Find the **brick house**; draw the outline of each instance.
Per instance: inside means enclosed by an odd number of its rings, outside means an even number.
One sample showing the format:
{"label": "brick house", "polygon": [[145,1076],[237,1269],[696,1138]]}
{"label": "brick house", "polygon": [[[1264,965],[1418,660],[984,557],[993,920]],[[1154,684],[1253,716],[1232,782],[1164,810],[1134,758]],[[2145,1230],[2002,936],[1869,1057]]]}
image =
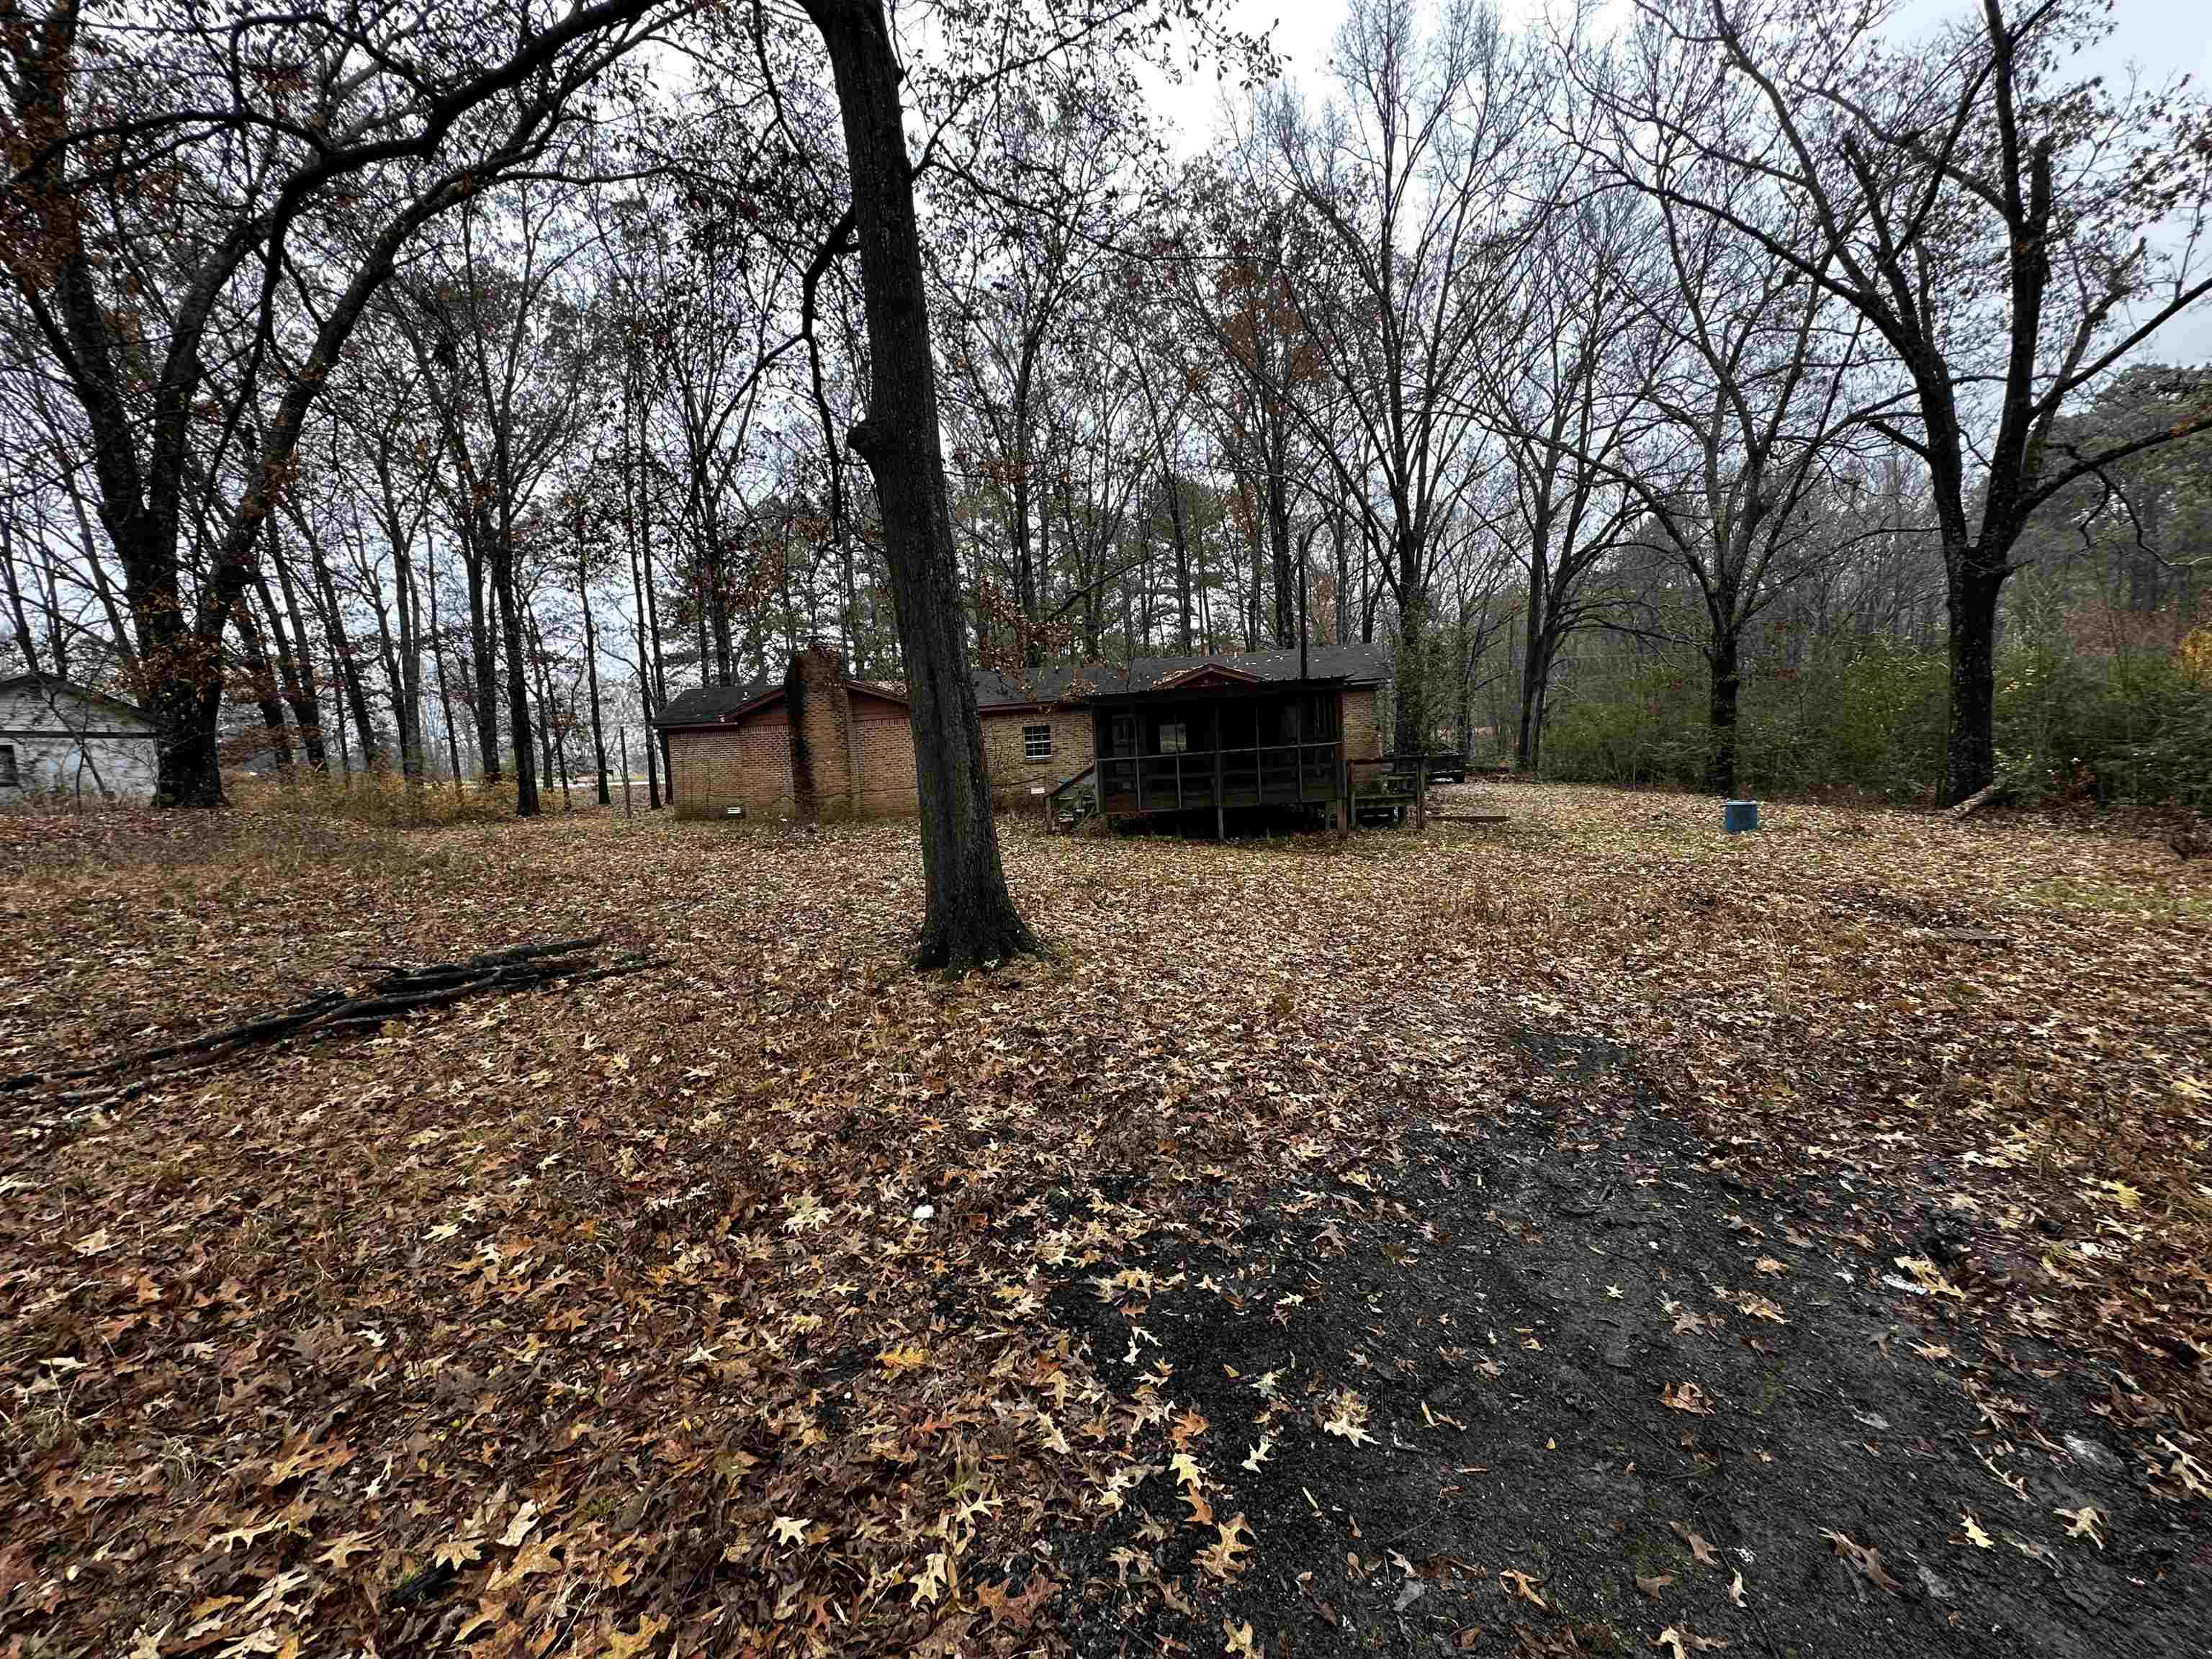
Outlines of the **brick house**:
{"label": "brick house", "polygon": [[[1001,805],[1020,805],[1090,770],[1103,743],[1146,757],[1116,816],[1169,810],[1158,789],[1140,809],[1138,801],[1165,767],[1188,774],[1217,750],[1256,771],[1249,791],[1231,785],[1221,797],[1227,805],[1319,800],[1311,775],[1284,796],[1279,777],[1261,780],[1257,769],[1279,765],[1283,736],[1304,745],[1306,772],[1317,777],[1324,744],[1335,747],[1328,769],[1381,752],[1376,698],[1388,667],[1374,647],[1314,647],[1301,680],[1297,650],[1140,659],[1128,665],[1050,664],[1017,678],[985,671],[975,676],[988,771]],[[823,817],[902,815],[917,811],[915,764],[905,696],[899,687],[850,678],[834,653],[817,645],[799,654],[783,680],[695,688],[672,700],[657,722],[675,800],[682,811],[714,817],[738,806],[749,816]],[[1162,762],[1157,744],[1182,743],[1188,758]],[[799,743],[793,744],[794,693]]]}

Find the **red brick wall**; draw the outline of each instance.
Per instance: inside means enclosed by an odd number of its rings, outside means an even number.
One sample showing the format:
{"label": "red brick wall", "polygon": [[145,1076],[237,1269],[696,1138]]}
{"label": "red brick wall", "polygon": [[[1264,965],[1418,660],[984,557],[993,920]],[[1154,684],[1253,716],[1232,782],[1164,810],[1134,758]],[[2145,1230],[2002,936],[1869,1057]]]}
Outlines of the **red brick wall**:
{"label": "red brick wall", "polygon": [[[1018,809],[1033,799],[1029,791],[1033,784],[1056,785],[1091,763],[1094,755],[1092,711],[1084,708],[987,712],[981,715],[986,763],[999,804]],[[1048,724],[1053,731],[1053,751],[1049,758],[1030,761],[1025,754],[1024,727]]]}
{"label": "red brick wall", "polygon": [[901,816],[918,811],[915,762],[908,708],[904,704],[862,693],[851,694],[854,723],[854,750],[859,777],[859,814],[865,816]]}
{"label": "red brick wall", "polygon": [[[817,803],[822,817],[908,815],[918,810],[915,763],[907,707],[892,699],[839,687],[810,686],[804,720],[812,747]],[[785,707],[779,702],[726,727],[672,732],[668,742],[679,807],[687,816],[720,817],[730,805],[742,805],[750,816],[772,819],[791,816],[794,810]],[[983,713],[981,719],[987,767],[1000,805],[1019,810],[1034,802],[1031,784],[1056,785],[1091,764],[1093,757],[1093,717],[1087,708]],[[1032,762],[1025,755],[1024,726],[1048,724],[1054,737],[1051,757]]]}

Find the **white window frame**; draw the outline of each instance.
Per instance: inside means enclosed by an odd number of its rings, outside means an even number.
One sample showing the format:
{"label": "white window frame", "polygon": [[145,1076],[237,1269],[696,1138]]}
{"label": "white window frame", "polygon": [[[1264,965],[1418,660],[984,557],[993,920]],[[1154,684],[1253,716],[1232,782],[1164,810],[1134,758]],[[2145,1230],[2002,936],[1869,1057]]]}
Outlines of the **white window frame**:
{"label": "white window frame", "polygon": [[1041,724],[1025,724],[1023,728],[1024,756],[1025,761],[1033,762],[1050,759],[1054,752],[1054,730],[1049,723]]}

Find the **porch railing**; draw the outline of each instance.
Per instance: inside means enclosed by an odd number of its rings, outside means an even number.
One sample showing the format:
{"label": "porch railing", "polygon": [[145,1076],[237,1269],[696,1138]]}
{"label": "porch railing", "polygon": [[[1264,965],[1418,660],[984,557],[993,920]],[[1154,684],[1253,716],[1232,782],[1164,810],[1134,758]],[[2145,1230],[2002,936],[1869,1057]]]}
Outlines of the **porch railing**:
{"label": "porch railing", "polygon": [[1111,812],[1164,812],[1218,805],[1268,805],[1336,800],[1340,793],[1340,741],[1331,740],[1102,758],[1097,762],[1100,810]]}

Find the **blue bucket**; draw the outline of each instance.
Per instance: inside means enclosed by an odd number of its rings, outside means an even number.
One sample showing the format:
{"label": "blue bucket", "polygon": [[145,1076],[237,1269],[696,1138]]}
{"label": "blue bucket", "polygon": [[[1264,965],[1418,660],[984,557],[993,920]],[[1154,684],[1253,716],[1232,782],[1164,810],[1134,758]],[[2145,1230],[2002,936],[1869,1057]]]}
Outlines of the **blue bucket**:
{"label": "blue bucket", "polygon": [[1724,803],[1723,828],[1725,833],[1735,834],[1754,831],[1758,829],[1758,802],[1752,800],[1729,800]]}

